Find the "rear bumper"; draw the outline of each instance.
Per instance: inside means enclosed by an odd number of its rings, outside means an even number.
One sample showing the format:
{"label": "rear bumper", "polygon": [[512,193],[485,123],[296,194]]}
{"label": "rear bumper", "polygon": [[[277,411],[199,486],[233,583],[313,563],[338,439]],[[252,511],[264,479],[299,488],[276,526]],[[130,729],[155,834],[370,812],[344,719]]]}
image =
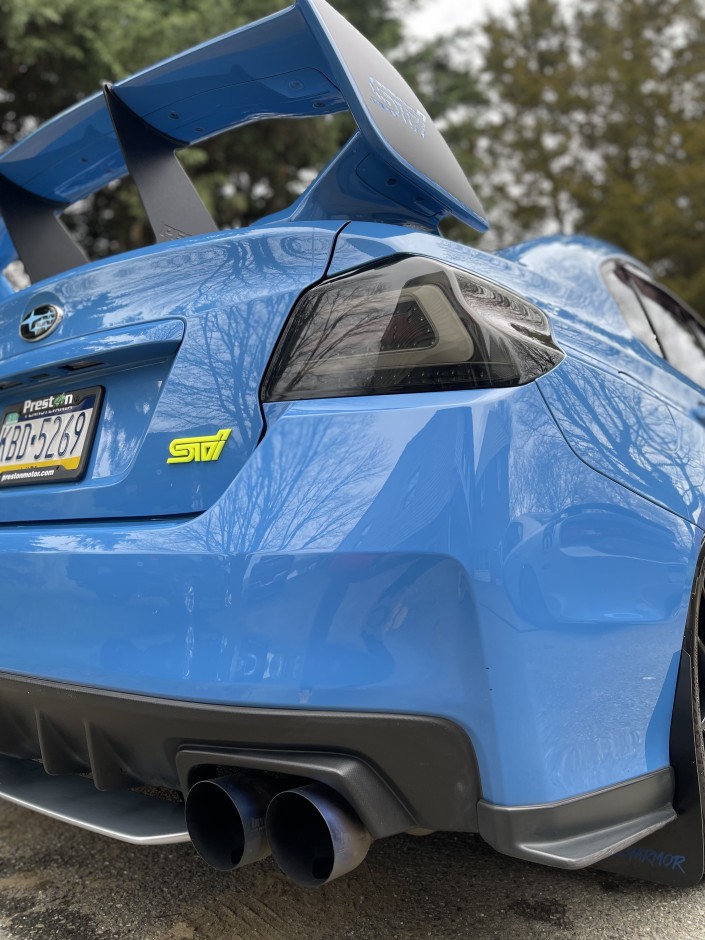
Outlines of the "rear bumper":
{"label": "rear bumper", "polygon": [[[222,714],[333,715],[330,735],[309,745],[347,752],[340,715],[437,716],[463,731],[476,756],[484,799],[500,807],[554,803],[663,769],[669,765],[668,735],[681,642],[699,543],[693,526],[588,468],[567,447],[536,388],[301,402],[267,414],[268,432],[228,489],[210,509],[188,520],[0,526],[0,663],[5,671],[73,686],[118,690],[127,699],[174,703],[188,710],[222,708]],[[173,771],[157,746],[135,778],[174,781]],[[306,747],[306,740],[288,742],[274,725],[270,735],[245,740],[249,747]],[[472,828],[467,817],[437,820],[424,810],[418,823],[429,828]],[[41,725],[52,767],[52,710],[39,707]],[[211,731],[194,729],[176,744],[208,745]],[[101,735],[67,749],[102,751]],[[213,743],[234,743],[230,718],[222,718],[227,729]],[[143,719],[137,709],[124,732],[126,740]],[[359,741],[352,749],[377,762]],[[384,773],[397,786],[405,774]]]}
{"label": "rear bumper", "polygon": [[414,827],[476,832],[479,779],[473,748],[466,734],[453,722],[429,716],[236,707],[185,702],[112,692],[0,674],[0,754],[27,760],[41,759],[45,772],[58,776],[89,773],[97,790],[144,786],[164,786],[186,792],[195,775],[203,776],[206,768],[226,765],[292,774],[329,783],[345,795],[376,838]]}
{"label": "rear bumper", "polygon": [[[580,868],[595,864],[661,830],[677,820],[673,805],[673,771],[669,768],[583,796],[543,806],[500,807],[482,800],[475,754],[466,733],[451,721],[425,716],[233,707],[180,702],[104,691],[0,674],[0,754],[0,797],[92,831],[137,844],[161,844],[188,840],[182,804],[133,791],[139,786],[166,786],[186,793],[196,780],[245,771],[244,784],[253,771],[281,774],[289,787],[293,778],[324,783],[337,791],[354,809],[373,839],[416,828],[479,832],[498,851],[561,868]],[[672,879],[692,878],[684,854]]]}

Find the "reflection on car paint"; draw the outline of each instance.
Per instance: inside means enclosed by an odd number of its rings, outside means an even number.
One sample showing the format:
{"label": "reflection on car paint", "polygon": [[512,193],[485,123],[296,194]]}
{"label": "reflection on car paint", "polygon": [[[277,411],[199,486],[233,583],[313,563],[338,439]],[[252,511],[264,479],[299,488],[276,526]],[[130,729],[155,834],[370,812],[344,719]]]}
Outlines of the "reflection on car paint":
{"label": "reflection on car paint", "polygon": [[[668,725],[675,680],[673,653],[679,649],[695,561],[692,525],[587,467],[567,446],[535,387],[517,393],[503,390],[298,403],[279,416],[243,470],[211,509],[190,522],[134,527],[103,523],[87,534],[71,526],[46,534],[25,533],[16,565],[31,548],[58,614],[72,612],[61,632],[34,619],[31,598],[23,604],[22,643],[11,635],[0,638],[0,655],[24,673],[52,662],[52,677],[179,697],[248,704],[384,710],[392,699],[400,711],[444,713],[464,726],[473,739],[489,799],[501,803],[530,803],[606,786],[615,773],[634,777],[668,763],[668,737],[652,731]],[[649,584],[635,593],[624,588],[646,564]],[[82,615],[99,596],[104,598],[101,623]],[[123,571],[132,577],[129,601],[122,590]],[[17,585],[22,571],[8,561]],[[602,615],[607,591],[612,615]],[[175,585],[187,585],[179,601]]]}

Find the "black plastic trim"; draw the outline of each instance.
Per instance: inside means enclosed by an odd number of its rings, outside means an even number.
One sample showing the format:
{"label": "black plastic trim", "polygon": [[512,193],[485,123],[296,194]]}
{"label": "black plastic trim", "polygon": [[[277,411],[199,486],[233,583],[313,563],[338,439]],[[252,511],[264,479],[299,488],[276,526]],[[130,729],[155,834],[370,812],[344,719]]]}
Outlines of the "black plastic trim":
{"label": "black plastic trim", "polygon": [[175,155],[175,150],[188,144],[167,137],[136,114],[121,99],[109,83],[104,88],[105,101],[129,172],[136,186],[157,242],[169,241],[192,235],[203,234],[218,231],[217,226],[201,199],[196,189]]}
{"label": "black plastic trim", "polygon": [[344,790],[353,804],[360,807],[370,795],[375,798],[366,812],[368,826],[377,834],[413,827],[442,830],[477,831],[476,805],[480,795],[480,779],[473,747],[465,731],[450,720],[425,715],[241,707],[166,699],[102,690],[0,673],[0,754],[25,759],[43,759],[46,768],[60,772],[90,772],[97,787],[153,785],[184,789],[191,768],[201,763],[220,763],[300,774]]}
{"label": "black plastic trim", "polygon": [[571,869],[587,867],[629,846],[665,826],[677,817],[672,805],[674,789],[673,770],[669,767],[604,789],[554,803],[531,806],[500,806],[481,800],[478,806],[479,832],[486,841],[502,853],[556,867]]}
{"label": "black plastic trim", "polygon": [[88,259],[56,215],[65,208],[67,204],[51,202],[19,186],[0,174],[0,211],[18,256],[23,263],[27,274],[33,283],[87,263]]}
{"label": "black plastic trim", "polygon": [[[335,790],[352,806],[372,837],[379,839],[417,827],[415,818],[405,806],[399,796],[372,767],[359,757],[339,754],[272,750],[239,750],[221,751],[184,749],[177,752],[176,763],[184,792],[205,775],[208,768],[225,767],[281,774],[288,778],[303,778],[325,784]],[[301,785],[301,781],[289,784],[292,788]]]}

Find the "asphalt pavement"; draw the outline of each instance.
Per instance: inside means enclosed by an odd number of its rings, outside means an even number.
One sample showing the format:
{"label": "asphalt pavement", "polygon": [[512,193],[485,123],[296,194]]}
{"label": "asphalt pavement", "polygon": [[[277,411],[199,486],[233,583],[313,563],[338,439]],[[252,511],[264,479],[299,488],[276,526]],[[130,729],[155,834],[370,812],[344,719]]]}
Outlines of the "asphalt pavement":
{"label": "asphalt pavement", "polygon": [[353,873],[319,890],[303,890],[288,882],[270,859],[227,875],[207,868],[189,844],[161,847],[136,848],[79,830],[5,803],[0,804],[0,940],[207,940],[387,940],[403,938],[495,940],[553,938],[596,940],[705,940],[705,885],[686,890],[667,889],[596,872],[562,872],[500,857],[475,835],[435,834],[422,838],[400,836],[374,844],[365,863]]}

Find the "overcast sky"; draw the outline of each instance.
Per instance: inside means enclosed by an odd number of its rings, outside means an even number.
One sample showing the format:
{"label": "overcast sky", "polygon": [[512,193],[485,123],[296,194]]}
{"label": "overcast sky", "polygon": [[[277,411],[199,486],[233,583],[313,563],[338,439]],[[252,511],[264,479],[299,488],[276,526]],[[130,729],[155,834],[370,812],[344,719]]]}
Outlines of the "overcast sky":
{"label": "overcast sky", "polygon": [[490,10],[497,13],[510,6],[510,0],[425,0],[424,5],[408,19],[408,27],[411,34],[420,38],[431,38],[442,33],[450,32],[458,28],[471,26],[483,17]]}

